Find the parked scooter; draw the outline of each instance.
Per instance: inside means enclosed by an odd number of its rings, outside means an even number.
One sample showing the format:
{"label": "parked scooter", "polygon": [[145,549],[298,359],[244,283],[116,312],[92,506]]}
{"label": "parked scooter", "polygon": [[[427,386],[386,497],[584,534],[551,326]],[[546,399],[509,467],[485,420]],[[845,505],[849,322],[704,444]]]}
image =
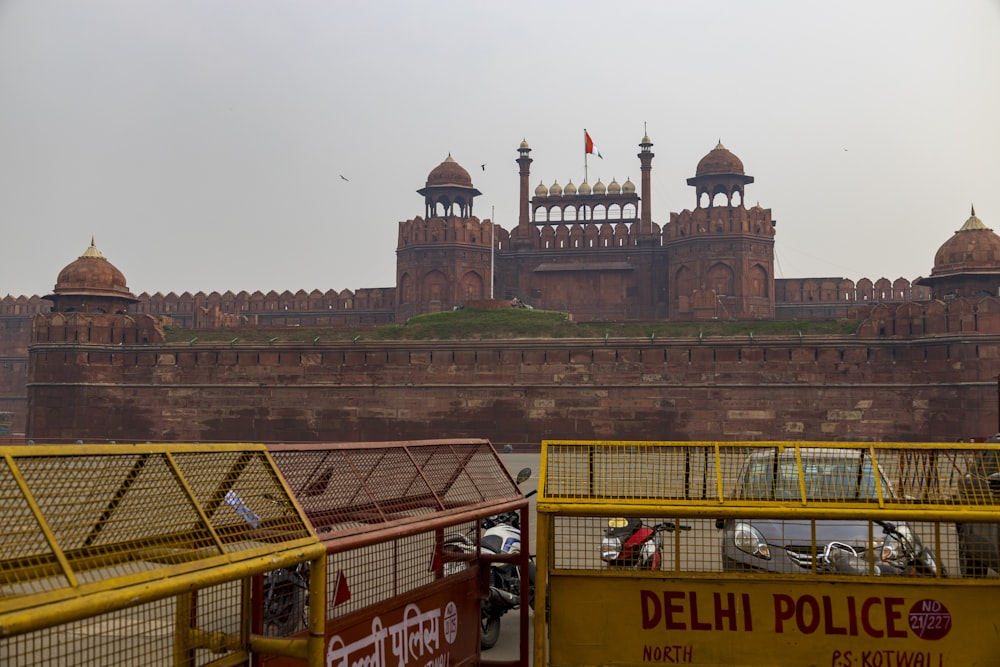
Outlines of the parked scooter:
{"label": "parked scooter", "polygon": [[932,548],[925,546],[908,525],[879,520],[873,521],[883,529],[883,538],[881,549],[862,553],[850,545],[840,542],[830,542],[824,549],[822,557],[817,564],[819,570],[839,574],[889,576],[912,576],[945,577],[948,573],[939,562]]}
{"label": "parked scooter", "polygon": [[[521,605],[521,569],[515,562],[492,562],[490,569],[489,595],[481,604],[481,649],[490,649],[499,641],[501,616]],[[481,543],[478,548],[474,542],[475,531],[465,534],[453,534],[445,537],[443,546],[444,550],[459,551],[467,555],[516,555],[521,553],[520,517],[518,511],[509,511],[483,519],[481,523],[482,532]],[[529,556],[528,572],[529,594],[529,604],[533,606],[534,600],[535,565],[533,556]],[[531,468],[524,468],[518,473],[516,480],[519,485],[531,477]],[[529,497],[537,492],[531,491],[524,496]]]}
{"label": "parked scooter", "polygon": [[638,517],[613,517],[608,520],[601,543],[601,559],[611,568],[641,570],[659,570],[662,562],[663,546],[662,532],[687,531],[692,530],[690,525],[678,525],[672,521],[666,521],[651,525],[645,523]]}

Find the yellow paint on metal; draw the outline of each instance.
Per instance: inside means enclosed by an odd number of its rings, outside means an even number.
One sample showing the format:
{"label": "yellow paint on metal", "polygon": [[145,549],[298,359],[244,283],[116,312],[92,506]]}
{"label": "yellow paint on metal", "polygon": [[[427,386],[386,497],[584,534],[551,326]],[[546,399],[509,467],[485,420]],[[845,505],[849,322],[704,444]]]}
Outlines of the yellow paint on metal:
{"label": "yellow paint on metal", "polygon": [[612,580],[574,575],[550,578],[551,612],[549,616],[550,653],[548,665],[734,665],[760,667],[814,665],[837,667],[915,667],[964,667],[972,665],[994,665],[1000,663],[1000,633],[994,621],[996,587],[962,588],[929,586],[909,580],[899,585],[848,582],[780,581],[715,582],[658,577],[618,577]]}
{"label": "yellow paint on metal", "polygon": [[[311,562],[309,638],[272,640],[273,646],[314,666],[323,664],[323,631],[325,619],[326,553],[263,444],[122,444],[118,445],[0,446],[0,651],[11,664],[60,664],[92,638],[114,651],[115,642],[129,641],[135,651],[157,651],[129,657],[144,664],[239,664],[247,661],[250,647],[250,577]],[[149,639],[167,636],[167,644]]]}
{"label": "yellow paint on metal", "polygon": [[[970,571],[966,562],[971,557],[988,558],[985,545],[962,541],[963,530],[1000,524],[1000,451],[994,443],[694,442],[564,441],[542,442],[537,528],[537,585],[548,592],[546,614],[535,616],[534,665],[593,665],[829,665],[833,667],[947,667],[1000,664],[1000,631],[992,620],[1000,579],[986,577],[986,560]],[[671,525],[659,535],[657,564],[616,569],[602,559],[602,536],[609,535],[607,517],[639,517],[646,527]],[[752,526],[797,524],[801,542],[779,548],[800,551],[784,569],[773,569],[763,560],[745,561],[724,528],[739,521]],[[894,528],[903,523],[935,561],[934,568],[902,568],[909,576],[893,576]],[[824,552],[832,529],[850,523],[861,550],[853,569],[833,570]]]}

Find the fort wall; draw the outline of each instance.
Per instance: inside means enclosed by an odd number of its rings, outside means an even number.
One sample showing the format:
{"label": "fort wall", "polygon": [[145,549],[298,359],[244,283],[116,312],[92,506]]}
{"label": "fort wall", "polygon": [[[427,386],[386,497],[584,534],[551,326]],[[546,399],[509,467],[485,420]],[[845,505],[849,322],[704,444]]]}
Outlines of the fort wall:
{"label": "fort wall", "polygon": [[[30,354],[30,383],[26,348],[12,347],[10,378],[22,378],[7,389],[12,411],[25,410],[24,427],[35,441],[116,440],[247,440],[272,442],[399,439],[433,437],[488,437],[498,443],[535,443],[545,438],[699,439],[807,439],[952,440],[997,431],[997,380],[1000,372],[1000,298],[872,305],[855,335],[681,339],[609,339],[404,342],[164,344],[153,317],[71,313],[37,316]],[[7,319],[23,337],[27,317]]]}
{"label": "fort wall", "polygon": [[473,341],[252,346],[152,345],[139,348],[93,344],[39,344],[32,347],[29,434],[36,442],[88,440],[266,441],[273,442],[404,439],[438,437],[487,437],[497,444],[536,444],[543,439],[811,440],[947,441],[995,432],[1000,349],[999,335],[964,335],[905,340],[883,338],[831,337],[678,340],[610,339]]}

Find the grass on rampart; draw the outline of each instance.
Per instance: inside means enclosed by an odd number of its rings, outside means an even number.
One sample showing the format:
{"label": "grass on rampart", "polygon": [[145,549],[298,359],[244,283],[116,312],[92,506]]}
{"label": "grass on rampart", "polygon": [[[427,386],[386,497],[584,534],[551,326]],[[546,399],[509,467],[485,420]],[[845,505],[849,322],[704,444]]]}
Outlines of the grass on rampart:
{"label": "grass on rampart", "polygon": [[738,321],[671,322],[667,321],[645,322],[572,321],[566,313],[512,308],[499,310],[482,310],[466,309],[416,316],[405,323],[374,327],[327,327],[239,328],[200,330],[166,327],[167,342],[190,342],[193,337],[199,342],[259,343],[276,342],[330,342],[348,340],[383,341],[419,340],[459,340],[573,338],[660,338],[832,335],[852,335],[861,322],[844,320],[828,321],[768,320]]}

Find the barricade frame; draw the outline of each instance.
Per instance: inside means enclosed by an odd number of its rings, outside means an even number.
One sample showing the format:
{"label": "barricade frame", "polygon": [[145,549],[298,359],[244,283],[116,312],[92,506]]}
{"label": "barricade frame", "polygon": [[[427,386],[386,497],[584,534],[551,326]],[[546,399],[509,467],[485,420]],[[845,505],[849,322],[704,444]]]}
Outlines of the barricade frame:
{"label": "barricade frame", "polygon": [[[960,498],[955,493],[977,455],[998,456],[997,444],[953,443],[738,442],[662,442],[549,440],[542,443],[541,472],[537,510],[537,586],[548,593],[545,615],[536,615],[533,660],[538,667],[549,664],[549,654],[564,638],[551,636],[552,606],[565,615],[567,607],[555,597],[571,583],[593,582],[592,594],[608,603],[603,584],[614,582],[615,587],[648,585],[674,588],[726,593],[726,586],[768,587],[780,582],[791,591],[822,581],[854,592],[881,589],[914,595],[913,580],[846,575],[800,574],[682,571],[679,561],[673,571],[641,572],[612,572],[558,562],[565,538],[556,522],[625,516],[694,518],[705,523],[727,519],[799,519],[812,522],[814,546],[817,520],[848,520],[877,517],[938,523],[934,525],[998,523],[998,495],[975,485]],[[881,469],[882,461],[894,458],[894,491],[877,487],[872,500],[815,501],[808,497],[801,455],[806,448],[845,451],[869,457]],[[780,500],[732,497],[733,468],[727,469],[724,461],[752,451],[788,452],[798,464],[799,496]],[[968,598],[975,608],[1000,584],[997,579],[944,578],[939,574],[930,581],[919,581],[951,601]],[[705,465],[658,469],[658,474],[674,480],[659,488],[632,463],[652,460],[652,467],[669,458],[683,462],[685,452],[699,456]],[[650,661],[598,652],[579,664],[636,664]],[[583,615],[584,606],[574,597],[574,610]],[[694,661],[689,664],[738,664]],[[618,479],[608,473],[617,464]],[[566,660],[564,651],[560,665],[577,664]],[[940,528],[933,537],[940,546]]]}
{"label": "barricade frame", "polygon": [[[325,552],[281,478],[263,444],[139,444],[0,447],[0,513],[5,545],[0,556],[0,652],[10,664],[38,664],[43,653],[58,665],[75,646],[101,662],[102,640],[114,645],[125,641],[129,651],[156,650],[143,661],[220,666],[248,661],[254,651],[270,651],[299,658],[311,665],[322,665],[322,605],[309,618],[310,635],[292,641],[257,638],[250,633],[251,577],[272,569],[311,561],[324,573]],[[326,581],[318,575],[309,593],[321,600]],[[159,627],[173,628],[169,648]]]}
{"label": "barricade frame", "polygon": [[[478,606],[489,593],[490,562],[515,560],[527,572],[530,554],[528,502],[489,439],[460,438],[374,442],[356,442],[271,445],[271,455],[325,548],[331,585],[327,593],[326,641],[331,651],[337,638],[353,636],[354,627],[397,617],[401,599],[411,608],[470,593],[475,597],[476,631],[474,656],[467,647],[457,660],[450,654],[447,660],[450,667],[478,664],[500,667],[529,664],[528,604],[516,611],[520,632],[519,658],[515,661],[482,660],[478,634]],[[493,557],[481,552],[459,577],[444,575],[444,566],[450,559],[441,551],[446,535],[465,531],[476,545],[481,543],[483,518],[510,511],[519,513],[523,548],[517,557]],[[358,594],[348,582],[360,579],[365,587],[377,588],[379,576],[365,571],[382,566],[373,559],[363,568],[356,554],[384,552],[385,545],[392,545],[389,556],[405,574],[392,580],[402,593],[390,599],[374,594],[369,605],[359,605],[343,615],[338,612],[341,585]],[[409,556],[419,561],[422,554],[431,560],[428,572],[415,572]],[[528,599],[528,579],[522,576],[522,599]],[[471,606],[459,604],[459,612],[469,614]],[[339,476],[330,473],[334,465],[341,471]],[[270,660],[261,659],[257,664],[270,665]]]}

